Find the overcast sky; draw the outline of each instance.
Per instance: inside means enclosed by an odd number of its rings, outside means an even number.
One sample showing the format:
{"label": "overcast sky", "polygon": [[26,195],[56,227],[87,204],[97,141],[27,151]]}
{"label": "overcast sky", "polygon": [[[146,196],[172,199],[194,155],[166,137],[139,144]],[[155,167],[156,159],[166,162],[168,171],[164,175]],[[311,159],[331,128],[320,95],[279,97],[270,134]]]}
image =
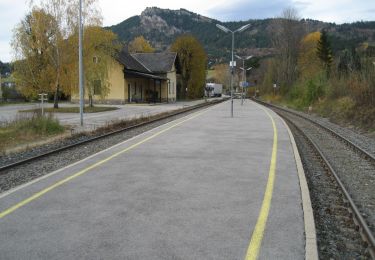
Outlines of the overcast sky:
{"label": "overcast sky", "polygon": [[[116,24],[134,15],[138,15],[147,7],[156,6],[162,8],[176,9],[183,8],[213,18],[223,21],[244,20],[262,18],[267,18],[279,16],[284,8],[292,6],[296,8],[302,18],[310,18],[328,22],[333,22],[340,23],[358,21],[375,21],[375,0],[266,0],[190,0],[184,1],[160,0],[156,1],[144,0],[129,1],[113,0],[98,0],[101,8],[104,20],[104,25],[111,25]],[[12,30],[15,26],[25,15],[29,8],[25,0],[0,0],[0,61],[10,61],[12,58],[10,43],[12,35]]]}

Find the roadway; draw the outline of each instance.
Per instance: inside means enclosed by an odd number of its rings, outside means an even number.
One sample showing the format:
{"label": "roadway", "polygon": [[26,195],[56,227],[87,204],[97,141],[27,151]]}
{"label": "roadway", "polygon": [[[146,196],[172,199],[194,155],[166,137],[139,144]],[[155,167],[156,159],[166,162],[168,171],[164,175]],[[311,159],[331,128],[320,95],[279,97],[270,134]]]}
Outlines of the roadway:
{"label": "roadway", "polygon": [[[95,113],[84,113],[84,119],[85,127],[81,130],[80,123],[80,117],[79,113],[54,113],[54,116],[59,120],[61,124],[68,126],[79,131],[84,130],[94,130],[98,127],[103,126],[116,121],[133,119],[139,117],[145,116],[145,117],[186,107],[195,105],[204,102],[204,100],[198,100],[194,101],[180,101],[172,103],[152,104],[137,104],[115,105],[95,105],[98,106],[106,106],[110,107],[112,106],[119,109],[115,110]],[[22,104],[8,105],[0,106],[0,123],[10,122],[18,118],[27,117],[31,113],[18,112],[21,110],[28,110],[40,108],[40,104],[36,103],[27,104]],[[77,104],[67,103],[59,103],[59,107],[77,107]],[[44,107],[53,107],[52,103],[46,103]]]}
{"label": "roadway", "polygon": [[236,99],[234,118],[230,118],[230,103],[226,102],[154,129],[15,190],[0,195],[0,245],[1,259],[243,259],[247,256],[262,259],[305,259],[305,233],[300,187],[293,150],[287,129],[279,116],[247,100],[242,107]]}

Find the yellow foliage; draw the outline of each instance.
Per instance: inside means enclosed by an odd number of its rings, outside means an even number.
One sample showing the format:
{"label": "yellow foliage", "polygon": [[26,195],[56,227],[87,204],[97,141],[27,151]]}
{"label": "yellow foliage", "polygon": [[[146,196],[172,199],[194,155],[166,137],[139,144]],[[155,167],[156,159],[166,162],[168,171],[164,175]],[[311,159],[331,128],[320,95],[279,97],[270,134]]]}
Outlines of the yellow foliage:
{"label": "yellow foliage", "polygon": [[172,45],[170,49],[174,52],[177,52],[178,56],[179,63],[181,70],[181,83],[182,97],[191,99],[198,98],[203,96],[203,90],[205,82],[206,70],[207,56],[203,47],[199,41],[195,37],[191,35],[182,35],[177,38]]}
{"label": "yellow foliage", "polygon": [[298,63],[299,69],[301,73],[301,76],[305,78],[311,78],[315,76],[319,72],[321,68],[321,64],[319,59],[317,55],[317,44],[320,38],[321,34],[320,32],[314,32],[307,35],[302,39],[301,44],[301,50],[299,56]]}
{"label": "yellow foliage", "polygon": [[216,82],[216,83],[220,83],[226,86],[228,86],[230,81],[230,72],[229,65],[225,63],[226,64],[218,64],[214,66],[214,69],[213,76]]}
{"label": "yellow foliage", "polygon": [[134,53],[151,53],[155,51],[155,50],[146,39],[142,36],[137,36],[139,37],[134,38],[134,40],[129,43],[129,52]]}

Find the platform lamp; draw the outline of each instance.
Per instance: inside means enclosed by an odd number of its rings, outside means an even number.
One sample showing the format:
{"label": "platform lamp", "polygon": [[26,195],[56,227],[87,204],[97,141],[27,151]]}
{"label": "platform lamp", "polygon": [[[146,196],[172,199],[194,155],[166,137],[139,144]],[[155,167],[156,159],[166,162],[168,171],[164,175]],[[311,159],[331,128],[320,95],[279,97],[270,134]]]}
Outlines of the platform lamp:
{"label": "platform lamp", "polygon": [[[243,72],[245,76],[245,82],[247,78],[246,72],[247,74],[247,71],[249,71],[254,67],[250,67],[246,69],[243,67],[239,68],[244,71]],[[242,105],[243,103],[243,98],[242,100]],[[243,97],[243,92],[242,95]]]}
{"label": "platform lamp", "polygon": [[241,27],[234,31],[231,30],[222,25],[218,24],[215,26],[226,33],[232,33],[232,45],[231,56],[232,56],[230,65],[231,71],[230,92],[231,90],[231,117],[233,117],[233,81],[234,63],[234,52],[233,54],[234,48],[234,34],[237,32],[241,32],[247,29],[250,25],[251,24],[247,24]]}
{"label": "platform lamp", "polygon": [[[243,84],[245,84],[246,78],[246,74],[245,76],[246,70],[244,69],[245,67],[245,60],[251,59],[253,57],[252,55],[243,57],[241,57],[237,55],[235,55],[235,57],[243,61],[243,68],[242,66],[243,74]],[[243,98],[244,86],[242,86],[241,104],[242,106],[243,104]]]}

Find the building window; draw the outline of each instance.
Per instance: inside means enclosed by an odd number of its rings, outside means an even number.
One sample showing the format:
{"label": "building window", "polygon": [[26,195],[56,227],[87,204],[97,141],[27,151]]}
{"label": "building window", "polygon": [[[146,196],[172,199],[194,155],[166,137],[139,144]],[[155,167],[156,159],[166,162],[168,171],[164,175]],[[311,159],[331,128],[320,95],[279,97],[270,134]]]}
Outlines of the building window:
{"label": "building window", "polygon": [[94,95],[101,95],[101,81],[99,80],[94,80],[93,84],[94,88]]}

